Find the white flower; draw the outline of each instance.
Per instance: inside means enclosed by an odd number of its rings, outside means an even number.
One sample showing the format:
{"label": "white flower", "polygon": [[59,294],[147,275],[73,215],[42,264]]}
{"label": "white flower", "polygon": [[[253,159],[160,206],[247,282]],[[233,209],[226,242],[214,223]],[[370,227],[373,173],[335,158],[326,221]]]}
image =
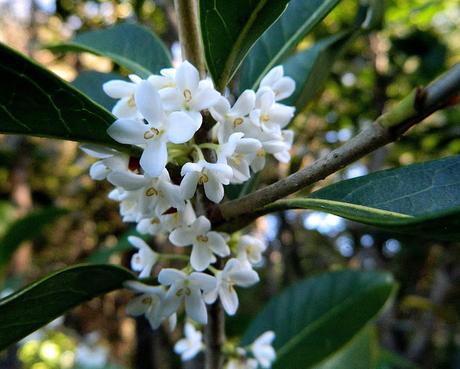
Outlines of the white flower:
{"label": "white flower", "polygon": [[251,350],[254,356],[259,363],[263,368],[270,368],[272,364],[276,357],[276,353],[272,346],[272,343],[275,338],[275,335],[273,331],[267,331],[260,336],[255,340],[251,346]]}
{"label": "white flower", "polygon": [[197,355],[204,348],[204,344],[202,340],[202,332],[195,329],[193,325],[187,322],[184,328],[184,332],[185,338],[181,339],[175,344],[174,349],[177,354],[181,355],[181,360],[186,361],[191,359]]}
{"label": "white flower", "polygon": [[266,244],[257,238],[249,235],[242,235],[238,241],[237,246],[237,254],[238,258],[242,261],[247,261],[252,264],[256,264],[260,262],[262,258],[262,254],[266,249]]}
{"label": "white flower", "polygon": [[158,280],[162,285],[170,286],[166,296],[164,307],[164,314],[167,316],[176,312],[179,307],[181,302],[185,301],[185,311],[189,317],[199,323],[203,324],[207,324],[207,313],[204,301],[203,294],[215,289],[217,283],[215,277],[201,272],[194,272],[188,275],[183,272],[176,269],[169,268],[165,268],[158,274]]}
{"label": "white flower", "polygon": [[259,281],[259,276],[249,265],[236,259],[230,259],[226,264],[222,271],[217,272],[216,276],[217,282],[217,288],[213,291],[205,296],[206,302],[209,303],[213,303],[216,299],[218,295],[227,314],[232,315],[236,313],[239,303],[237,294],[233,286],[250,287]]}
{"label": "white flower", "polygon": [[216,104],[210,109],[210,113],[216,121],[221,123],[219,126],[219,132],[226,139],[232,133],[238,130],[249,121],[249,115],[254,108],[256,96],[253,90],[245,90],[239,97],[232,108],[226,97],[220,97]]}
{"label": "white flower", "polygon": [[212,263],[216,262],[215,254],[221,257],[224,257],[230,254],[230,250],[223,236],[217,232],[211,230],[211,225],[209,220],[204,216],[199,216],[190,226],[178,228],[171,232],[169,239],[173,244],[180,247],[193,245],[190,262],[193,268],[198,271],[203,271]]}
{"label": "white flower", "polygon": [[90,177],[95,180],[102,180],[106,178],[112,171],[128,171],[129,161],[128,155],[119,152],[113,149],[106,147],[95,145],[85,144],[80,146],[80,149],[89,155],[96,158],[101,159],[93,164],[90,168]]}
{"label": "white flower", "polygon": [[139,278],[145,278],[150,276],[152,268],[158,259],[158,254],[152,250],[146,242],[140,238],[135,236],[129,236],[128,240],[133,246],[139,250],[139,251],[132,256],[131,261],[131,267],[133,271],[140,272]]}
{"label": "white flower", "polygon": [[211,82],[207,80],[200,80],[199,73],[195,67],[187,61],[184,61],[177,69],[174,77],[176,86],[163,88],[159,91],[162,99],[164,108],[168,111],[185,111],[189,113],[192,118],[196,120],[197,124],[201,125],[202,117],[199,111],[212,107],[219,99],[220,95],[213,87]]}
{"label": "white flower", "polygon": [[219,139],[221,143],[216,151],[217,155],[217,162],[229,165],[233,170],[233,177],[231,180],[232,183],[242,183],[249,179],[250,175],[250,164],[254,159],[258,151],[263,147],[259,140],[252,138],[243,138],[244,133],[240,132],[237,132],[230,135],[227,142],[224,142]]}
{"label": "white flower", "polygon": [[181,210],[185,207],[185,201],[181,193],[179,186],[171,183],[168,171],[165,168],[160,175],[156,177],[151,177],[147,175],[141,175],[130,172],[113,172],[108,176],[108,180],[115,185],[129,191],[136,191],[140,189],[138,201],[141,205],[142,210],[146,215],[154,214],[158,215],[172,207]]}
{"label": "white flower", "polygon": [[265,77],[261,80],[260,87],[269,87],[274,92],[276,101],[282,100],[291,96],[295,89],[295,81],[290,77],[284,76],[284,69],[282,65],[275,67],[268,72]]}
{"label": "white flower", "polygon": [[193,119],[190,114],[179,111],[169,114],[167,117],[164,112],[159,94],[152,84],[146,81],[142,81],[134,94],[137,107],[140,112],[145,119],[144,121],[137,119],[118,119],[108,128],[107,132],[112,138],[121,143],[126,144],[142,145],[144,149],[140,159],[140,165],[149,175],[155,177],[160,175],[168,162],[167,142],[178,144],[184,143],[190,140],[201,125],[201,120]]}
{"label": "white flower", "polygon": [[137,87],[142,80],[141,78],[136,75],[132,74],[128,76],[132,82],[128,82],[123,80],[112,80],[107,82],[103,84],[103,89],[106,94],[112,98],[116,99],[120,99],[115,105],[112,110],[112,112],[116,117],[121,118],[133,118],[138,116],[138,113],[134,97]]}
{"label": "white flower", "polygon": [[144,315],[151,325],[152,329],[157,329],[165,318],[163,311],[163,304],[166,294],[164,288],[159,286],[150,286],[134,281],[129,281],[125,283],[125,287],[129,288],[140,294],[131,300],[127,305],[126,310],[129,315],[136,316]]}
{"label": "white flower", "polygon": [[180,188],[185,199],[191,199],[195,193],[198,184],[202,184],[207,198],[215,203],[219,203],[224,198],[224,190],[223,185],[229,184],[233,176],[233,171],[231,167],[225,164],[219,163],[210,163],[204,160],[200,160],[195,163],[188,162],[181,168],[181,175],[185,177],[181,180]]}
{"label": "white flower", "polygon": [[294,116],[295,108],[278,103],[275,102],[275,93],[269,88],[264,88],[260,88],[256,96],[256,109],[250,113],[251,122],[264,131],[269,132],[278,132],[288,124]]}

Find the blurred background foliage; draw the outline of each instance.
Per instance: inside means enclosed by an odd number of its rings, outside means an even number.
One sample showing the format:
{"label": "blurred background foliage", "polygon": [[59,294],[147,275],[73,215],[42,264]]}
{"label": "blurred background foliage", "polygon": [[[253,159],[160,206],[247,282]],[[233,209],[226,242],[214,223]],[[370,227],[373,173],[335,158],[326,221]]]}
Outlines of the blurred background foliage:
{"label": "blurred background foliage", "polygon": [[[260,218],[253,227],[269,244],[261,287],[241,291],[241,308],[237,317],[228,320],[228,335],[239,335],[268,298],[293,281],[319,272],[347,267],[370,270],[381,269],[391,271],[401,285],[394,303],[377,322],[379,340],[386,350],[380,359],[380,369],[419,367],[423,368],[460,369],[460,253],[458,245],[397,236],[349,222],[335,216],[314,212],[289,211]],[[290,168],[272,163],[260,178],[260,183],[269,183],[311,162],[317,157],[346,141],[362,127],[377,117],[385,108],[404,96],[415,86],[425,84],[460,59],[460,5],[458,0],[386,0],[381,29],[357,38],[335,65],[324,92],[298,116],[293,124],[298,135]],[[74,143],[35,138],[0,136],[0,237],[3,241],[16,222],[34,211],[56,208],[68,209],[67,213],[51,219],[34,218],[16,239],[15,252],[0,272],[2,295],[59,268],[88,260],[126,264],[129,257],[124,234],[129,227],[121,223],[116,204],[106,199],[110,184],[90,180],[88,173],[89,160]],[[181,332],[152,331],[142,319],[135,320],[125,315],[124,308],[130,296],[120,292],[91,301],[68,314],[65,318],[33,335],[0,356],[0,368],[54,369],[63,368],[179,368],[179,360],[171,354],[172,342]],[[28,54],[67,80],[72,81],[83,70],[124,73],[104,58],[86,54],[69,54],[57,57],[40,46],[68,39],[76,32],[104,27],[118,22],[135,20],[153,29],[172,50],[175,57],[179,52],[172,1],[0,0],[0,41]],[[385,168],[409,164],[460,153],[460,109],[449,109],[437,112],[399,141],[379,150],[324,181],[320,185]],[[357,0],[343,0],[318,28],[299,45],[300,49],[309,47],[316,40],[338,32],[351,24],[358,5]]]}

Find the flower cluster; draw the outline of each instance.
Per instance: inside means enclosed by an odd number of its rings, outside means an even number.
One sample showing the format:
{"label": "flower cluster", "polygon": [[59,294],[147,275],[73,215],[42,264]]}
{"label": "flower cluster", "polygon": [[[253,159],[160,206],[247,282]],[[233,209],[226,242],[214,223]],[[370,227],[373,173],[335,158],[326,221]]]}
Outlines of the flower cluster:
{"label": "flower cluster", "polygon": [[[124,222],[135,222],[137,231],[146,235],[166,235],[174,246],[179,248],[192,247],[184,269],[163,268],[159,271],[157,287],[133,281],[128,286],[139,294],[127,307],[132,315],[144,315],[155,329],[167,318],[174,325],[177,310],[183,305],[189,318],[200,324],[207,324],[207,305],[219,299],[228,315],[235,314],[239,303],[235,287],[250,287],[260,279],[253,266],[260,262],[266,244],[251,235],[229,235],[212,230],[209,219],[195,212],[196,194],[199,190],[210,202],[219,203],[224,199],[224,185],[243,183],[264,167],[267,155],[272,155],[280,162],[288,162],[294,133],[286,128],[294,114],[294,108],[280,103],[294,92],[294,80],[285,76],[282,66],[275,67],[263,78],[257,91],[245,89],[232,105],[230,96],[224,96],[214,89],[212,82],[207,79],[201,80],[196,68],[185,60],[177,69],[171,68],[161,70],[161,74],[142,79],[134,75],[129,76],[130,81],[113,80],[104,84],[103,89],[111,97],[118,100],[112,112],[118,118],[108,129],[108,134],[117,142],[129,145],[140,152],[140,158],[109,148],[92,145],[81,146],[86,153],[98,159],[90,168],[90,176],[96,180],[106,179],[115,186],[108,197],[120,203],[120,213]],[[143,278],[151,277],[155,264],[166,256],[152,250],[150,246],[140,238],[132,236],[129,241],[137,251],[132,257],[131,266]],[[226,261],[221,271],[213,265],[218,257]]]}

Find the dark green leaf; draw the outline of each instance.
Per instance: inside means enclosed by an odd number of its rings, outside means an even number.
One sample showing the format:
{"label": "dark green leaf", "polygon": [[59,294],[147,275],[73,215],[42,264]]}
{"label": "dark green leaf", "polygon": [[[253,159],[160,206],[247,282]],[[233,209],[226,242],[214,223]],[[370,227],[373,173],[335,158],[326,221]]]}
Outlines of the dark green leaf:
{"label": "dark green leaf", "polygon": [[52,51],[59,52],[75,51],[76,52],[88,52],[97,55],[107,57],[117,64],[126,68],[142,77],[146,77],[154,73],[158,73],[163,68],[169,67],[171,64],[169,53],[160,39],[148,29],[140,25],[128,23],[122,23],[106,29],[86,32],[77,35],[74,39],[69,42],[47,47]]}
{"label": "dark green leaf", "polygon": [[109,97],[103,90],[102,85],[107,81],[116,79],[121,80],[126,80],[126,78],[118,74],[114,73],[103,73],[95,71],[83,71],[78,74],[76,79],[72,81],[72,85],[96,102],[105,107],[106,109],[111,110],[116,102],[117,100]]}
{"label": "dark green leaf", "polygon": [[69,84],[26,57],[9,48],[4,45],[0,44],[0,79],[6,88],[0,89],[0,133],[31,135],[94,143],[120,148],[124,147],[110,138],[106,132],[107,127],[116,119],[107,110],[92,101]]}
{"label": "dark green leaf", "polygon": [[0,239],[0,269],[7,265],[13,253],[24,241],[33,239],[34,238],[41,234],[44,228],[58,219],[58,218],[67,213],[67,210],[58,208],[47,208],[35,211],[12,223],[7,229],[4,234]]}
{"label": "dark green leaf", "polygon": [[[377,363],[379,351],[377,334],[376,329],[373,325],[369,325],[356,335],[351,341],[335,354],[318,365],[314,365],[314,369],[344,369],[348,368],[357,369],[375,369]],[[309,355],[306,351],[304,355]]]}
{"label": "dark green leaf", "polygon": [[283,60],[308,33],[338,4],[340,0],[291,0],[287,9],[282,15],[259,39],[249,53],[243,63],[241,70],[240,91],[249,88],[255,88],[259,83],[262,77],[272,68],[278,64],[282,64]]}
{"label": "dark green leaf", "polygon": [[0,300],[0,351],[55,319],[75,307],[98,296],[122,287],[124,282],[135,278],[130,272],[125,269],[109,265],[78,265],[59,271],[40,280]]}
{"label": "dark green leaf", "polygon": [[285,9],[288,0],[269,1],[265,0],[238,0],[234,1],[218,0],[200,0],[200,19],[204,48],[208,69],[216,85],[221,90],[233,76],[247,53],[260,36],[280,15]]}
{"label": "dark green leaf", "polygon": [[306,198],[283,200],[267,207],[274,209],[298,208],[318,210],[334,214],[355,221],[384,228],[390,231],[406,233],[429,238],[444,240],[460,240],[460,155],[404,167],[376,172],[365,176],[339,182],[318,191]]}
{"label": "dark green leaf", "polygon": [[290,287],[278,296],[272,299],[252,323],[243,338],[243,344],[249,344],[261,334],[268,330],[273,330],[276,335],[274,346],[277,352],[277,359],[273,368],[291,369],[308,368],[319,363],[340,350],[349,342],[377,315],[391,295],[395,288],[395,284],[390,275],[383,273],[345,270],[336,272],[325,273],[302,281]]}
{"label": "dark green leaf", "polygon": [[292,77],[296,82],[296,88],[293,94],[282,103],[295,106],[299,112],[314,98],[321,92],[328,77],[335,61],[342,52],[353,34],[350,30],[321,40],[316,43],[310,48],[291,57],[283,64],[286,75]]}

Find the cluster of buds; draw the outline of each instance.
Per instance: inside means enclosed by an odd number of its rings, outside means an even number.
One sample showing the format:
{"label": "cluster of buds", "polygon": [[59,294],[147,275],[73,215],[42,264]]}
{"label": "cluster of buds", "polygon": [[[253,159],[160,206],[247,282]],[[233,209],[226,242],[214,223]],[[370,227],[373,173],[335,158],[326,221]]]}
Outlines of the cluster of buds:
{"label": "cluster of buds", "polygon": [[[110,148],[91,145],[81,146],[86,153],[98,159],[90,168],[90,176],[96,180],[106,179],[115,186],[108,197],[120,203],[120,213],[124,222],[135,222],[138,233],[149,235],[165,235],[175,247],[191,247],[191,253],[184,258],[187,264],[183,269],[163,268],[157,275],[159,285],[155,286],[134,282],[128,285],[138,294],[127,307],[132,315],[144,315],[155,329],[167,318],[173,324],[178,310],[183,303],[187,317],[199,324],[207,324],[206,304],[220,300],[227,314],[234,315],[240,303],[234,287],[250,287],[260,280],[253,266],[259,263],[266,246],[261,240],[250,235],[229,235],[212,230],[209,219],[195,212],[197,187],[209,201],[217,204],[224,199],[224,185],[243,183],[264,167],[267,155],[272,155],[280,162],[289,163],[294,132],[285,128],[294,115],[294,108],[279,102],[293,94],[295,86],[293,79],[285,76],[282,66],[275,67],[263,78],[257,91],[244,90],[232,106],[231,97],[222,96],[208,79],[201,80],[197,69],[186,60],[177,68],[162,69],[161,74],[142,79],[135,75],[129,75],[130,81],[113,80],[103,84],[104,91],[112,98],[119,99],[112,110],[117,119],[108,129],[108,134],[117,142],[137,147],[143,152],[137,162],[127,154]],[[132,236],[128,240],[138,251],[132,256],[131,267],[142,278],[151,278],[154,265],[163,257],[140,238]],[[226,261],[221,271],[216,266],[217,257]],[[203,123],[204,112],[214,121]]]}

